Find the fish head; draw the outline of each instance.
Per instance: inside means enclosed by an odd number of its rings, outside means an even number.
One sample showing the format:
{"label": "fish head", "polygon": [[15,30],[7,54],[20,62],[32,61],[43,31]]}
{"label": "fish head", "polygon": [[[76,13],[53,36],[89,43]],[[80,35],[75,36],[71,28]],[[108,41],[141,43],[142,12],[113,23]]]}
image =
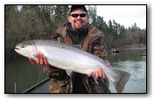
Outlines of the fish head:
{"label": "fish head", "polygon": [[35,41],[28,41],[20,43],[15,46],[15,51],[21,55],[22,55],[29,58],[29,57],[34,58],[35,55],[36,57],[37,51],[37,46],[35,45]]}

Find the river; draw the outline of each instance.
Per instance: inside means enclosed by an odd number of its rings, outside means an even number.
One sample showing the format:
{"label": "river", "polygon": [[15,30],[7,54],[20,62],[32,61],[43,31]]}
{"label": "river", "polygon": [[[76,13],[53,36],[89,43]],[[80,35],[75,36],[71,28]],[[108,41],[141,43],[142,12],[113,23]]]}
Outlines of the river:
{"label": "river", "polygon": [[[123,91],[123,93],[146,93],[147,91],[147,78],[146,80],[147,73],[146,58],[147,60],[146,54],[146,50],[144,49],[130,49],[128,50],[121,50],[118,54],[114,54],[110,55],[108,59],[111,63],[111,66],[118,69],[123,70],[130,73],[130,78],[127,83]],[[113,93],[115,92],[115,90],[113,86],[114,85],[109,85],[112,87],[110,87]]]}
{"label": "river", "polygon": [[[146,80],[147,73],[146,58],[147,60],[146,54],[146,50],[144,49],[132,49],[128,50],[119,50],[121,51],[117,54],[109,54],[108,58],[107,58],[110,62],[112,67],[126,71],[130,73],[131,74],[130,78],[127,83],[123,91],[123,93],[146,93],[147,91],[147,78]],[[47,77],[47,76],[43,71],[41,66],[39,65],[33,65],[29,62],[27,58],[21,57],[22,58],[10,59],[6,59],[5,62],[5,93],[21,93],[28,88],[36,84],[40,81]],[[111,85],[110,83],[110,88],[112,92],[112,93],[116,93],[114,88],[112,83]]]}

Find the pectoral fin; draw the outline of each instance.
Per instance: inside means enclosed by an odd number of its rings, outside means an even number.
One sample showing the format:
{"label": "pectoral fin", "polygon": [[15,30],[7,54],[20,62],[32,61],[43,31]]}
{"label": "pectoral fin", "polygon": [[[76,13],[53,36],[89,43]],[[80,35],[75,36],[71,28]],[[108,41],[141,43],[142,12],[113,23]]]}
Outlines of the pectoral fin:
{"label": "pectoral fin", "polygon": [[67,68],[66,72],[69,77],[71,77],[73,71],[68,69]]}

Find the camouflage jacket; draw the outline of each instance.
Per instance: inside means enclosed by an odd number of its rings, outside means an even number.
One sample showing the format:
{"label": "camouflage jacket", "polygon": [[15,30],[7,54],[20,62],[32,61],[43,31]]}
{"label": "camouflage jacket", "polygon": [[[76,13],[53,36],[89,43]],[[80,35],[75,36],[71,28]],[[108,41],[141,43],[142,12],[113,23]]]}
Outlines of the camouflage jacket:
{"label": "camouflage jacket", "polygon": [[[87,75],[85,75],[73,72],[71,75],[71,77],[68,76],[65,70],[58,69],[52,66],[53,67],[49,67],[46,71],[48,74],[50,78],[49,91],[51,93],[110,93],[109,87],[108,89],[109,84],[107,79],[104,80],[100,78],[98,80],[98,85],[96,81],[93,77],[87,77]],[[89,26],[88,29],[86,36],[83,38],[83,42],[81,44],[82,49],[95,55],[102,58],[103,60],[107,56],[107,52],[105,43],[104,38],[104,33],[100,31],[94,27],[93,26]],[[73,39],[70,35],[67,30],[67,26],[59,28],[55,33],[50,34],[50,37],[53,39],[58,41],[59,42],[63,42],[67,44],[74,44],[74,40]]]}

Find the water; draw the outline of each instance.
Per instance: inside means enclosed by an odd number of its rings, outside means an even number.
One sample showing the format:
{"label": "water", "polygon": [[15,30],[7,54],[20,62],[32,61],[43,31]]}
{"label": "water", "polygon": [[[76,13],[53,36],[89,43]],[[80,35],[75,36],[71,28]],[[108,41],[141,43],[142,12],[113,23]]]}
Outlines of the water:
{"label": "water", "polygon": [[[110,58],[109,59],[111,62],[112,67],[128,72],[131,74],[130,78],[127,83],[123,91],[123,93],[145,93],[147,92],[146,77],[146,69],[147,71],[146,61],[145,50],[141,50],[138,49],[134,50],[130,50],[120,51],[120,53],[116,55],[110,55]],[[112,84],[110,86],[112,87],[110,87],[112,91],[112,92],[116,92]]]}
{"label": "water", "polygon": [[27,58],[21,57],[22,58],[14,59],[7,59],[5,62],[5,93],[21,93],[28,88],[36,84],[40,81],[47,77],[47,76],[43,71],[42,67],[39,65],[35,65],[31,64]]}
{"label": "water", "polygon": [[[124,50],[119,52],[121,53],[117,54],[112,54],[108,56],[108,59],[113,67],[119,69],[129,72],[131,75],[129,80],[126,85],[124,90],[123,93],[145,93],[147,92],[146,75],[146,68],[147,70],[146,61],[145,50],[135,49],[137,50]],[[22,58],[14,59],[6,59],[5,64],[5,93],[22,93],[23,91],[37,83],[47,77],[47,76],[44,72],[43,74],[42,67],[39,65],[31,65],[27,58],[21,57]],[[111,91],[114,93],[116,92],[112,84],[110,86]]]}

